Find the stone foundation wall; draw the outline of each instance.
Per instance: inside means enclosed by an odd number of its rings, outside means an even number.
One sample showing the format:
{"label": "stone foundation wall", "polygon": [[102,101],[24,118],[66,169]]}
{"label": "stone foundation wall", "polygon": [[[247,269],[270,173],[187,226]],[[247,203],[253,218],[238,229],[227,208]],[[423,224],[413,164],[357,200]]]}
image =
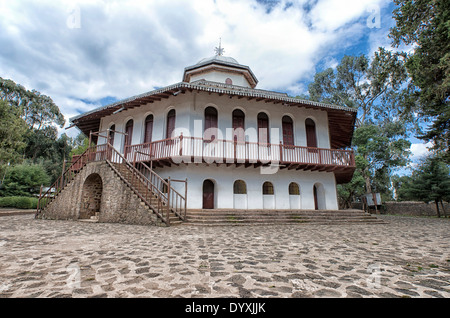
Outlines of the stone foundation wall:
{"label": "stone foundation wall", "polygon": [[[406,202],[384,202],[383,204],[385,208],[385,213],[388,214],[406,215],[413,216],[437,216],[436,206],[434,202],[428,204],[421,202],[404,201]],[[444,201],[444,207],[447,215],[450,215],[450,204]],[[445,215],[444,214],[440,203],[439,206],[441,216]]]}
{"label": "stone foundation wall", "polygon": [[[85,217],[86,205],[97,204],[100,202],[99,215],[99,222],[165,226],[165,225],[138,197],[114,171],[106,162],[96,162],[87,164],[76,177],[66,187],[57,197],[57,198],[46,207],[41,218],[49,219],[74,220]],[[101,179],[101,196],[99,199],[99,184],[94,182],[90,185],[88,178],[92,178],[93,174],[97,174]],[[86,191],[94,191],[94,194],[86,195]],[[86,190],[83,194],[83,186]],[[90,200],[85,198],[90,196]]]}

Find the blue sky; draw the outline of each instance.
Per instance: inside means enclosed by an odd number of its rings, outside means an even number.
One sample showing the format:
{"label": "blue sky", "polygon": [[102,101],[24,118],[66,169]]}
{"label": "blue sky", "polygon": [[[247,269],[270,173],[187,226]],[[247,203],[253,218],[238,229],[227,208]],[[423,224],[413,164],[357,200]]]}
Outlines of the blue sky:
{"label": "blue sky", "polygon": [[[203,58],[213,55],[220,38],[226,54],[251,67],[259,81],[258,88],[286,92],[293,96],[307,93],[307,86],[313,79],[315,73],[329,67],[336,67],[343,56],[365,54],[370,57],[379,46],[390,47],[387,35],[394,24],[391,14],[394,7],[392,1],[386,0],[155,0],[148,1],[128,0],[24,0],[18,1],[0,0],[0,77],[12,79],[30,89],[35,89],[53,98],[67,119],[100,106],[157,88],[180,82],[185,67],[196,63]],[[423,153],[424,145],[415,139],[414,151]],[[70,135],[77,135],[77,130],[64,131]]]}

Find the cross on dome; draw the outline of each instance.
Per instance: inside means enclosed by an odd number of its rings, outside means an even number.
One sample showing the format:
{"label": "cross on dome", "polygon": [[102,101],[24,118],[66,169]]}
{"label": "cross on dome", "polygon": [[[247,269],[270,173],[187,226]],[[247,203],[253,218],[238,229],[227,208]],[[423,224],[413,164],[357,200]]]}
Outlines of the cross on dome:
{"label": "cross on dome", "polygon": [[220,37],[219,43],[219,47],[217,47],[215,48],[215,52],[217,56],[222,56],[225,51],[224,48],[221,47],[221,39]]}

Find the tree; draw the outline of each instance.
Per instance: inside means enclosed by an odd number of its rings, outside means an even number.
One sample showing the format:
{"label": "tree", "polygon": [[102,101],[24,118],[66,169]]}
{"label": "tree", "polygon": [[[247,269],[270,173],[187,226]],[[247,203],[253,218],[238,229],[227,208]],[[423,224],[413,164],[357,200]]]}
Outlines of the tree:
{"label": "tree", "polygon": [[74,155],[80,155],[82,154],[88,149],[89,145],[89,138],[87,138],[83,133],[79,133],[75,138],[72,143],[72,150],[69,157],[72,158],[73,158]]}
{"label": "tree", "polygon": [[310,99],[316,101],[330,103],[358,109],[357,127],[354,133],[353,146],[355,145],[358,176],[364,178],[365,182],[366,193],[371,193],[375,178],[384,181],[389,178],[391,170],[397,167],[406,165],[408,161],[410,143],[406,139],[408,135],[412,120],[411,116],[402,115],[402,107],[411,101],[406,98],[408,94],[403,93],[403,87],[407,82],[407,75],[404,63],[404,54],[394,53],[380,47],[371,60],[364,55],[358,56],[344,56],[336,70],[330,68],[315,75],[314,80],[309,86]]}
{"label": "tree", "polygon": [[22,154],[26,144],[24,140],[24,135],[27,130],[25,122],[19,117],[18,117],[6,102],[0,100],[0,167],[8,163],[13,164],[20,163],[22,160]]}
{"label": "tree", "polygon": [[[41,165],[50,177],[51,181],[55,181],[61,174],[64,159],[69,159],[69,154],[72,148],[72,139],[63,133],[58,139],[58,134],[57,127],[63,127],[65,122],[64,117],[61,113],[57,105],[53,102],[51,98],[34,90],[30,91],[10,80],[0,79],[0,101],[2,104],[0,112],[7,115],[0,117],[0,131],[2,131],[2,122],[4,122],[4,131],[10,137],[0,140],[0,164],[8,162],[12,164],[19,163],[24,159],[28,159],[31,163]],[[20,144],[16,141],[14,145],[7,145],[15,140],[20,140]]]}
{"label": "tree", "polygon": [[30,91],[12,81],[13,80],[4,79],[0,77],[0,100],[6,101],[14,110],[18,115],[22,117],[30,129],[40,130],[52,127],[55,125],[62,128],[65,123],[64,117],[57,106],[50,97],[46,96],[35,90]]}
{"label": "tree", "polygon": [[443,153],[443,159],[450,164],[450,151],[449,147],[450,137],[450,2],[446,0],[393,0],[397,7],[393,12],[396,22],[396,26],[392,28],[389,35],[392,39],[394,47],[398,47],[400,44],[413,45],[415,50],[407,57],[406,67],[414,85],[414,97],[416,98],[415,109],[421,117],[427,120],[431,120],[431,125],[426,132],[417,137],[427,141],[433,141],[435,150]]}
{"label": "tree", "polygon": [[435,202],[438,217],[440,217],[439,203],[443,201],[450,201],[450,167],[437,156],[431,156],[426,158],[412,174],[408,181],[404,179],[398,191],[399,197],[403,199],[418,200],[422,201],[426,203]]}
{"label": "tree", "polygon": [[383,96],[392,91],[398,90],[407,79],[406,70],[404,64],[404,55],[388,51],[383,48],[379,48],[371,62],[365,55],[357,56],[344,56],[335,71],[331,68],[325,70],[315,75],[314,80],[309,86],[310,99],[312,100],[355,108],[359,110],[358,119],[358,126],[364,123],[372,115],[374,108]]}

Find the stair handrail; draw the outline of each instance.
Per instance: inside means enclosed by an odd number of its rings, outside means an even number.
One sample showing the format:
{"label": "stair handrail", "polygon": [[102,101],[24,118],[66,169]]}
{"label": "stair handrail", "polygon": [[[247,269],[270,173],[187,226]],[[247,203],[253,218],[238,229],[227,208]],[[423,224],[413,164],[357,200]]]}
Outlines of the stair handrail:
{"label": "stair handrail", "polygon": [[[146,198],[137,190],[136,191],[138,195],[146,204],[150,206],[157,215],[160,218],[168,225],[170,225],[170,201],[168,196],[166,197],[164,193],[156,186],[140,171],[135,167],[118,151],[109,143],[107,143],[108,151],[106,160],[115,163],[125,163],[126,167],[132,172],[135,177],[140,179],[146,185],[148,189],[154,193],[158,201],[158,206],[154,207],[148,199]],[[162,178],[151,170],[149,171],[159,178]],[[118,156],[119,162],[115,162]],[[162,180],[164,185],[164,180]]]}
{"label": "stair handrail", "polygon": [[[138,164],[144,168],[145,172],[149,172],[150,176],[157,178],[162,185],[166,187],[167,191],[167,199],[169,202],[167,203],[175,214],[184,221],[186,221],[186,205],[187,181],[181,180],[173,180],[169,178],[168,181],[165,180],[151,169],[148,165],[143,162]],[[181,182],[185,183],[185,197],[172,187],[171,182]],[[158,187],[156,187],[159,193],[163,194]],[[145,173],[142,174],[147,178]],[[150,183],[153,183],[150,178]]]}

